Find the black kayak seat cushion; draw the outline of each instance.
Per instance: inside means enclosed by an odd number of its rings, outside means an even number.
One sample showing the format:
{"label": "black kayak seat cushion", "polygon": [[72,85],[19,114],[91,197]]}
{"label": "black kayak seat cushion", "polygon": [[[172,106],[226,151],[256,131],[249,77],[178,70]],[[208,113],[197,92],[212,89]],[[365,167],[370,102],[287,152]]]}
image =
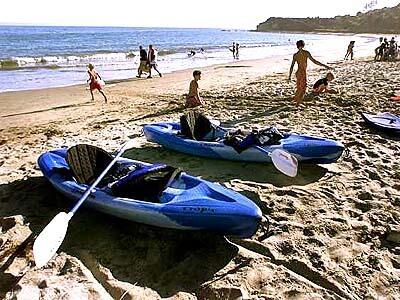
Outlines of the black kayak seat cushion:
{"label": "black kayak seat cushion", "polygon": [[[67,150],[66,160],[74,178],[80,184],[87,184],[89,185],[93,183],[105,169],[109,165],[113,159],[112,155],[102,149],[95,146],[84,144],[79,144],[72,147]],[[112,169],[108,172],[111,173]]]}
{"label": "black kayak seat cushion", "polygon": [[159,197],[162,192],[168,185],[179,173],[179,169],[163,164],[152,164],[154,165],[144,166],[129,173],[110,185],[111,191],[115,196],[147,201],[154,202],[159,202]]}

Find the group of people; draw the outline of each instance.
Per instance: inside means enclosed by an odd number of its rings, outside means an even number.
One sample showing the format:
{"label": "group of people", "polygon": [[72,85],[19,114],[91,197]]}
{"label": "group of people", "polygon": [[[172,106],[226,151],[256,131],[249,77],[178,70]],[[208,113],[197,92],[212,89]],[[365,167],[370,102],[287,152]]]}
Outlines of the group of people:
{"label": "group of people", "polygon": [[161,78],[163,76],[162,75],[157,68],[157,53],[153,46],[154,45],[149,45],[148,49],[148,53],[140,44],[139,48],[140,62],[138,69],[138,73],[137,78],[140,78],[144,71],[145,72],[149,74],[146,78],[152,78],[151,70],[153,69],[158,73]]}
{"label": "group of people", "polygon": [[[288,81],[291,81],[293,70],[296,63],[298,67],[296,73],[296,92],[294,98],[294,103],[298,106],[303,102],[307,87],[307,64],[309,58],[314,63],[327,69],[333,70],[333,68],[318,61],[312,56],[310,52],[304,49],[306,43],[302,40],[295,42],[299,52],[294,54],[290,68]],[[194,79],[190,82],[189,89],[189,93],[187,94],[185,106],[187,108],[191,108],[205,104],[205,101],[200,97],[198,89],[198,82],[201,78],[201,71],[195,70],[193,74]],[[334,78],[333,72],[328,72],[324,78],[317,80],[313,86],[313,93],[337,93],[337,91],[329,88],[329,84]]]}
{"label": "group of people", "polygon": [[[295,64],[297,64],[297,70],[295,74],[296,78],[296,92],[293,100],[296,106],[302,105],[307,89],[307,65],[309,60],[318,65],[330,70],[334,68],[320,62],[313,57],[310,52],[304,49],[306,43],[302,40],[295,42],[298,50],[293,56],[289,72],[289,82],[290,82]],[[141,77],[143,72],[149,72],[148,78],[151,78],[151,69],[155,69],[161,77],[162,75],[157,69],[155,49],[150,44],[148,53],[140,45],[140,63],[137,77]],[[205,101],[199,96],[199,87],[198,82],[201,78],[201,71],[196,69],[193,73],[193,80],[190,82],[189,89],[186,99],[185,107],[189,108],[204,105]],[[333,72],[328,72],[324,78],[317,80],[313,86],[312,93],[337,93],[337,91],[329,88],[329,84],[334,78]],[[93,99],[93,90],[98,89],[103,96],[107,103],[107,97],[102,90],[102,86],[99,82],[101,79],[100,75],[95,71],[93,65],[89,63],[89,76],[88,83],[90,80],[90,91]],[[397,49],[397,44],[393,37],[389,43],[386,39],[382,39],[382,45],[376,49],[378,58],[385,57],[385,53],[394,47]],[[345,58],[353,59],[353,50],[355,42],[351,41],[348,46],[347,52]],[[232,51],[236,60],[238,57],[239,43],[233,43]]]}
{"label": "group of people", "polygon": [[[148,74],[147,78],[152,78],[151,70],[154,69],[158,73],[161,78],[162,75],[157,68],[157,53],[153,45],[149,45],[148,52],[141,46],[139,46],[140,62],[138,69],[138,74],[136,77],[140,78],[144,71]],[[91,95],[91,100],[94,100],[94,96],[93,91],[98,90],[100,94],[104,97],[105,103],[107,103],[107,99],[106,95],[103,90],[104,82],[98,72],[94,69],[94,65],[90,63],[88,66],[88,73],[89,77],[87,81],[89,83],[89,87]]]}
{"label": "group of people", "polygon": [[[189,56],[187,57],[192,57],[196,55],[196,51],[194,50],[190,50],[190,51],[187,55]],[[202,48],[200,48],[199,51],[199,53],[204,54],[205,50]]]}
{"label": "group of people", "polygon": [[381,36],[380,40],[380,44],[375,50],[375,56],[374,60],[377,61],[388,61],[397,59],[400,55],[400,50],[398,45],[397,42],[393,36],[389,42],[386,38],[382,38]]}
{"label": "group of people", "polygon": [[234,60],[235,59],[239,59],[239,50],[240,44],[238,43],[233,42],[232,45],[233,46],[228,49],[232,52]]}

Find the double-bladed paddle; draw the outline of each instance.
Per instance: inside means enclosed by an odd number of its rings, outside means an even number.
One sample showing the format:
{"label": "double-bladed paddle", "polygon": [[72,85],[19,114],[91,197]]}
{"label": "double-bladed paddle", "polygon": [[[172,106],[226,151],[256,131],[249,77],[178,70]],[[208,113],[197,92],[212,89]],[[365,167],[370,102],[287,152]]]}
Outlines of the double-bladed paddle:
{"label": "double-bladed paddle", "polygon": [[33,253],[36,266],[40,268],[47,264],[48,261],[54,256],[64,239],[68,228],[68,223],[75,213],[92,192],[94,189],[112,167],[118,159],[127,149],[132,148],[135,144],[135,140],[130,140],[123,145],[123,146],[115,156],[115,157],[88,189],[75,205],[69,213],[61,212],[54,217],[38,236],[35,241],[33,247]]}

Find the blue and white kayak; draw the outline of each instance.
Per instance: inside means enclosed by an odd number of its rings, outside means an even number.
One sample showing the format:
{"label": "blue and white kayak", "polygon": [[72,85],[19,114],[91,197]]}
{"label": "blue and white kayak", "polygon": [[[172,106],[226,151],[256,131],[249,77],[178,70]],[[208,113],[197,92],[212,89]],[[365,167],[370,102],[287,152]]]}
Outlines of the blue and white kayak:
{"label": "blue and white kayak", "polygon": [[[202,230],[215,232],[225,235],[232,235],[244,238],[252,236],[257,230],[262,217],[261,209],[248,198],[238,193],[211,182],[181,172],[178,176],[163,189],[156,202],[152,202],[119,196],[114,193],[110,185],[101,186],[95,189],[86,201],[86,205],[102,212],[121,218],[154,226],[186,230]],[[66,159],[67,149],[59,149],[43,153],[38,160],[38,164],[44,175],[58,191],[73,200],[79,200],[90,185],[84,184],[79,184],[74,178]],[[156,165],[120,158],[116,163],[125,167],[133,167],[133,172],[143,172],[144,168],[150,169]]]}
{"label": "blue and white kayak", "polygon": [[386,112],[378,114],[361,113],[361,115],[365,122],[369,125],[378,129],[393,133],[400,134],[400,116],[398,116],[394,114]]}
{"label": "blue and white kayak", "polygon": [[[230,146],[224,144],[223,139],[227,129],[217,127],[214,134],[215,138],[213,141],[199,141],[187,138],[179,133],[181,128],[180,123],[174,123],[158,123],[148,124],[144,126],[144,133],[148,141],[154,142],[170,149],[192,155],[218,159],[222,159],[238,161],[261,162],[271,162],[271,157],[252,147],[240,153],[236,151]],[[313,163],[324,164],[332,163],[338,160],[344,150],[344,145],[337,141],[329,139],[298,134],[286,133],[279,143],[275,145],[262,146],[266,151],[271,152],[276,149],[280,149],[288,152],[297,158],[298,161]]]}

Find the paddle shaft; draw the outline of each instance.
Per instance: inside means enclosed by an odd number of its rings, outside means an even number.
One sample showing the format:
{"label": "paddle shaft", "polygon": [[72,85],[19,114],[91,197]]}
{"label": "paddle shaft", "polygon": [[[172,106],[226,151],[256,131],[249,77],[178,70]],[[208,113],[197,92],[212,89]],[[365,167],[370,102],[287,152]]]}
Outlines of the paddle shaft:
{"label": "paddle shaft", "polygon": [[69,213],[70,217],[74,214],[88,197],[92,192],[93,190],[104,177],[107,173],[113,166],[118,159],[124,152],[128,147],[129,143],[128,141],[120,150],[111,162],[104,170],[91,186],[88,188],[84,194],[72,209]]}

